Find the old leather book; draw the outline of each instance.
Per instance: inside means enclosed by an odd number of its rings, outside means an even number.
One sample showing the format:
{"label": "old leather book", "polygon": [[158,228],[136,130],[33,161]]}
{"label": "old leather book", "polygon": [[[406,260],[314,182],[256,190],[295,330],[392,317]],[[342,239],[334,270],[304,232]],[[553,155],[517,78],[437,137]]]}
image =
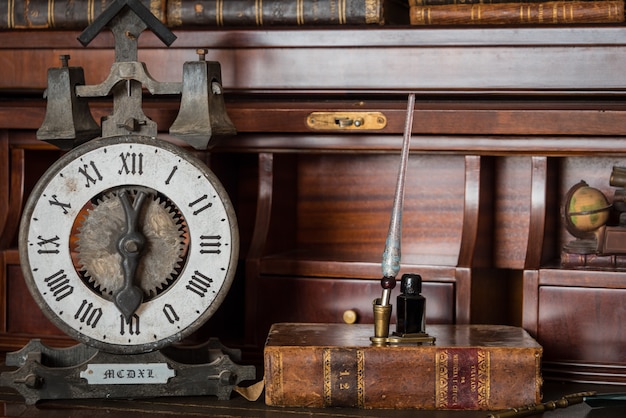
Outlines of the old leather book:
{"label": "old leather book", "polygon": [[168,24],[173,27],[243,27],[266,26],[308,26],[331,25],[355,25],[392,23],[408,23],[408,7],[405,1],[393,0],[222,0],[168,0],[167,11]]}
{"label": "old leather book", "polygon": [[[0,0],[0,29],[83,29],[112,4],[115,0],[87,1],[61,0]],[[142,4],[146,6],[158,19],[165,23],[166,11],[166,0],[141,0]]]}
{"label": "old leather book", "polygon": [[470,25],[549,24],[604,23],[617,23],[624,22],[624,1],[608,1],[604,0],[594,1],[577,1],[565,0],[565,1],[496,3],[484,4],[451,4],[428,6],[410,6],[410,21],[412,25]]}
{"label": "old leather book", "polygon": [[542,380],[540,366],[542,347],[524,330],[517,327],[493,325],[429,325],[426,331],[437,339],[434,345],[372,346],[369,338],[373,333],[373,325],[280,323],[273,325],[268,336],[264,352],[266,404],[275,406],[443,409],[461,409],[484,410],[503,409],[540,402]]}
{"label": "old leather book", "polygon": [[603,269],[605,270],[626,269],[626,255],[603,255],[594,253],[590,254],[580,254],[567,252],[563,251],[561,254],[561,267],[567,269]]}

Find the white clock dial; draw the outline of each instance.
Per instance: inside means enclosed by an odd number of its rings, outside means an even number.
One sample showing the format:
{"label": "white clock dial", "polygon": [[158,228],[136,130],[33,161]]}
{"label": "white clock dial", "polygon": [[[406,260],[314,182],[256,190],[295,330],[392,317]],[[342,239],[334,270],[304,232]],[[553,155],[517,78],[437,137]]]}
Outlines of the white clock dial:
{"label": "white clock dial", "polygon": [[234,277],[238,255],[239,239],[235,214],[227,194],[213,173],[200,161],[179,147],[158,139],[132,135],[94,140],[66,154],[47,171],[31,193],[24,211],[20,232],[20,255],[27,284],[36,301],[49,318],[70,336],[101,350],[117,353],[137,353],[155,350],[179,340],[193,332],[213,314],[224,298]]}

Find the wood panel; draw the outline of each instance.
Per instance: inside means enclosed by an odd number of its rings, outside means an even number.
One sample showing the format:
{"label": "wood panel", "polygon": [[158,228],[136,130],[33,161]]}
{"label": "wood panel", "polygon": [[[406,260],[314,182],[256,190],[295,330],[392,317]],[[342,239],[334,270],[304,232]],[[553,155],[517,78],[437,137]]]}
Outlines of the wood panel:
{"label": "wood panel", "polygon": [[[353,155],[343,153],[303,154],[280,154],[262,153],[259,157],[259,191],[257,205],[257,226],[246,264],[248,339],[262,345],[267,329],[258,327],[258,318],[267,316],[273,308],[280,313],[275,316],[300,320],[321,321],[340,318],[344,310],[353,308],[348,301],[356,303],[362,321],[372,322],[371,303],[380,291],[380,265],[397,174],[399,156],[395,154],[364,154],[355,159]],[[440,156],[411,155],[409,164],[404,216],[403,271],[418,271],[432,288],[450,288],[445,297],[434,293],[435,320],[460,323],[469,322],[471,270],[457,273],[466,198],[466,159],[462,156]],[[308,298],[312,301],[320,301],[326,298],[342,302],[326,313],[307,308]],[[302,305],[299,316],[283,306],[290,304]],[[423,219],[423,214],[433,215],[433,219]],[[295,294],[304,296],[291,299]],[[470,169],[478,169],[470,163]]]}
{"label": "wood panel", "polygon": [[[10,184],[10,156],[8,134],[7,130],[0,130],[0,202],[9,202]],[[4,236],[3,233],[6,227],[6,223],[10,209],[8,204],[2,204],[0,207],[0,236]]]}
{"label": "wood panel", "polygon": [[[297,247],[315,253],[328,254],[330,258],[351,261],[377,260],[381,257],[386,237],[398,170],[399,155],[363,155],[356,161],[348,154],[300,156],[297,177],[298,203]],[[458,261],[463,221],[465,182],[465,162],[463,157],[411,155],[408,162],[403,217],[403,238],[402,247],[403,261],[409,264],[456,265]]]}
{"label": "wood panel", "polygon": [[626,379],[622,371],[624,363],[623,346],[625,340],[623,336],[624,306],[624,273],[619,271],[565,270],[553,268],[525,272],[524,283],[524,326],[544,347],[544,368],[546,378],[571,381],[604,382],[615,384],[626,384]]}
{"label": "wood panel", "polygon": [[[266,335],[270,325],[277,322],[318,322],[339,323],[343,322],[343,313],[347,310],[353,310],[357,313],[358,323],[373,323],[372,302],[375,298],[380,297],[380,281],[364,280],[335,280],[320,278],[292,277],[273,277],[265,276],[260,278],[259,312],[263,312],[261,321],[257,323],[261,328],[260,335]],[[423,293],[427,300],[427,316],[429,323],[454,323],[454,310],[448,309],[455,304],[455,288],[454,283],[424,282]],[[393,305],[398,292],[397,288],[392,295]]]}
{"label": "wood panel", "polygon": [[[539,102],[522,97],[508,96],[497,102],[474,96],[452,99],[444,97],[438,98],[425,94],[417,97],[413,129],[412,150],[459,152],[470,150],[486,154],[516,153],[558,155],[581,154],[585,152],[602,153],[613,153],[625,144],[621,127],[626,123],[626,104],[610,98],[583,97],[593,101],[554,99]],[[357,95],[352,101],[341,95],[330,96],[317,93],[292,96],[279,93],[260,99],[256,96],[240,95],[235,92],[228,92],[225,96],[227,111],[239,133],[277,133],[271,137],[255,135],[238,136],[220,141],[219,150],[285,149],[302,150],[321,148],[392,151],[400,149],[398,134],[402,134],[406,112],[406,96],[402,94],[387,96]],[[306,121],[311,112],[320,111],[381,111],[385,116],[388,124],[380,130],[332,131],[316,131],[307,125]],[[25,100],[6,100],[0,107],[0,126],[9,129],[37,129],[45,118],[45,100],[29,98]],[[157,123],[160,131],[166,133],[176,117],[180,103],[179,98],[152,98],[148,95],[144,102],[144,113]],[[111,103],[104,100],[90,103],[93,116],[97,120],[111,112]],[[31,146],[47,147],[46,143],[36,141],[32,132],[17,138]],[[307,134],[295,139],[293,133]],[[561,135],[578,136],[565,138]]]}
{"label": "wood panel", "polygon": [[525,261],[530,221],[530,208],[529,204],[531,191],[531,158],[515,156],[498,159],[496,163],[495,195],[495,201],[496,209],[494,223],[496,225],[494,241],[494,263],[496,267],[522,269]]}
{"label": "wood panel", "polygon": [[626,319],[626,306],[623,302],[626,296],[626,289],[552,286],[541,286],[539,292],[539,307],[537,339],[545,348],[545,362],[556,361],[578,363],[621,364],[625,362],[624,353],[626,349],[626,336],[623,324]]}
{"label": "wood panel", "polygon": [[[145,34],[149,47],[139,53],[140,60],[147,62],[154,78],[163,81],[180,81],[183,61],[196,59],[195,48],[211,46],[208,59],[220,61],[223,69],[223,79],[226,87],[253,91],[300,90],[407,91],[411,90],[444,91],[479,90],[489,92],[531,90],[573,91],[596,90],[619,90],[624,86],[620,71],[626,63],[624,28],[583,28],[543,28],[535,32],[535,28],[437,29],[424,28],[390,29],[383,28],[364,31],[318,30],[281,31],[197,31],[181,32],[181,40],[168,49],[167,60],[180,65],[160,65],[163,47],[149,34]],[[102,34],[92,47],[82,48],[75,39],[79,32],[58,33],[49,41],[41,42],[39,31],[1,34],[0,65],[14,75],[1,86],[15,88],[44,88],[47,67],[58,66],[58,53],[71,53],[71,64],[81,63],[86,70],[88,84],[105,80],[109,62],[113,62],[110,35]],[[26,75],[24,68],[33,68],[34,74]],[[390,77],[390,63],[398,63],[393,66],[394,75]],[[574,55],[569,45],[579,45]]]}

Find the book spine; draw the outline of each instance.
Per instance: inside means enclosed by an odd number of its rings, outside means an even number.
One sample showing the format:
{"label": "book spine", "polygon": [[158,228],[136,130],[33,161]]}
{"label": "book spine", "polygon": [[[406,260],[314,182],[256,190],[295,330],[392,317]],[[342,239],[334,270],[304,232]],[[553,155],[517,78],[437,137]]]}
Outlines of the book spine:
{"label": "book spine", "polygon": [[383,24],[383,0],[169,0],[167,6],[167,22],[172,27],[192,27],[196,26],[211,27],[291,26]]}
{"label": "book spine", "polygon": [[[464,5],[477,4],[490,4],[511,3],[515,4],[528,3],[544,3],[548,0],[408,0],[408,7],[421,6],[430,6],[453,5]],[[562,1],[570,2],[581,1],[610,1],[608,0],[559,0]]]}
{"label": "book spine", "polygon": [[[0,29],[83,29],[93,22],[95,18],[114,2],[114,0],[88,0],[84,1],[64,0],[0,0],[0,25]],[[148,9],[165,24],[166,15],[166,0],[140,0]]]}
{"label": "book spine", "polygon": [[602,269],[607,270],[626,269],[626,255],[611,255],[589,254],[582,254],[562,252],[561,257],[561,267],[567,269]]}
{"label": "book spine", "polygon": [[[540,399],[541,376],[540,371],[541,349],[519,349],[495,347],[424,347],[397,355],[386,347],[378,348],[266,347],[265,357],[266,387],[266,404],[273,406],[288,406],[420,409],[464,409],[477,410],[502,409],[515,405],[533,404]],[[414,365],[410,374],[405,371],[407,365]]]}
{"label": "book spine", "polygon": [[624,1],[555,1],[554,2],[526,3],[473,4],[430,6],[414,6],[410,8],[410,21],[412,25],[437,25],[512,24],[563,24],[586,23],[615,23],[624,22]]}

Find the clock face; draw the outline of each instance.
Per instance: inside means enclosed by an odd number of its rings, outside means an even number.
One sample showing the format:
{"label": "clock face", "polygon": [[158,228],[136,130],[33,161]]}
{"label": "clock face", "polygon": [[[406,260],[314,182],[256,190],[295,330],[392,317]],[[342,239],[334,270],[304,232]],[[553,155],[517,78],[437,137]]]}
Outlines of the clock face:
{"label": "clock face", "polygon": [[158,139],[134,136],[123,136],[94,140],[66,154],[47,171],[33,190],[26,205],[20,228],[19,249],[26,282],[37,303],[50,319],[71,337],[101,350],[116,353],[138,353],[159,349],[188,335],[209,319],[223,300],[234,277],[238,255],[239,239],[235,214],[227,194],[213,173],[201,162],[181,148]]}

